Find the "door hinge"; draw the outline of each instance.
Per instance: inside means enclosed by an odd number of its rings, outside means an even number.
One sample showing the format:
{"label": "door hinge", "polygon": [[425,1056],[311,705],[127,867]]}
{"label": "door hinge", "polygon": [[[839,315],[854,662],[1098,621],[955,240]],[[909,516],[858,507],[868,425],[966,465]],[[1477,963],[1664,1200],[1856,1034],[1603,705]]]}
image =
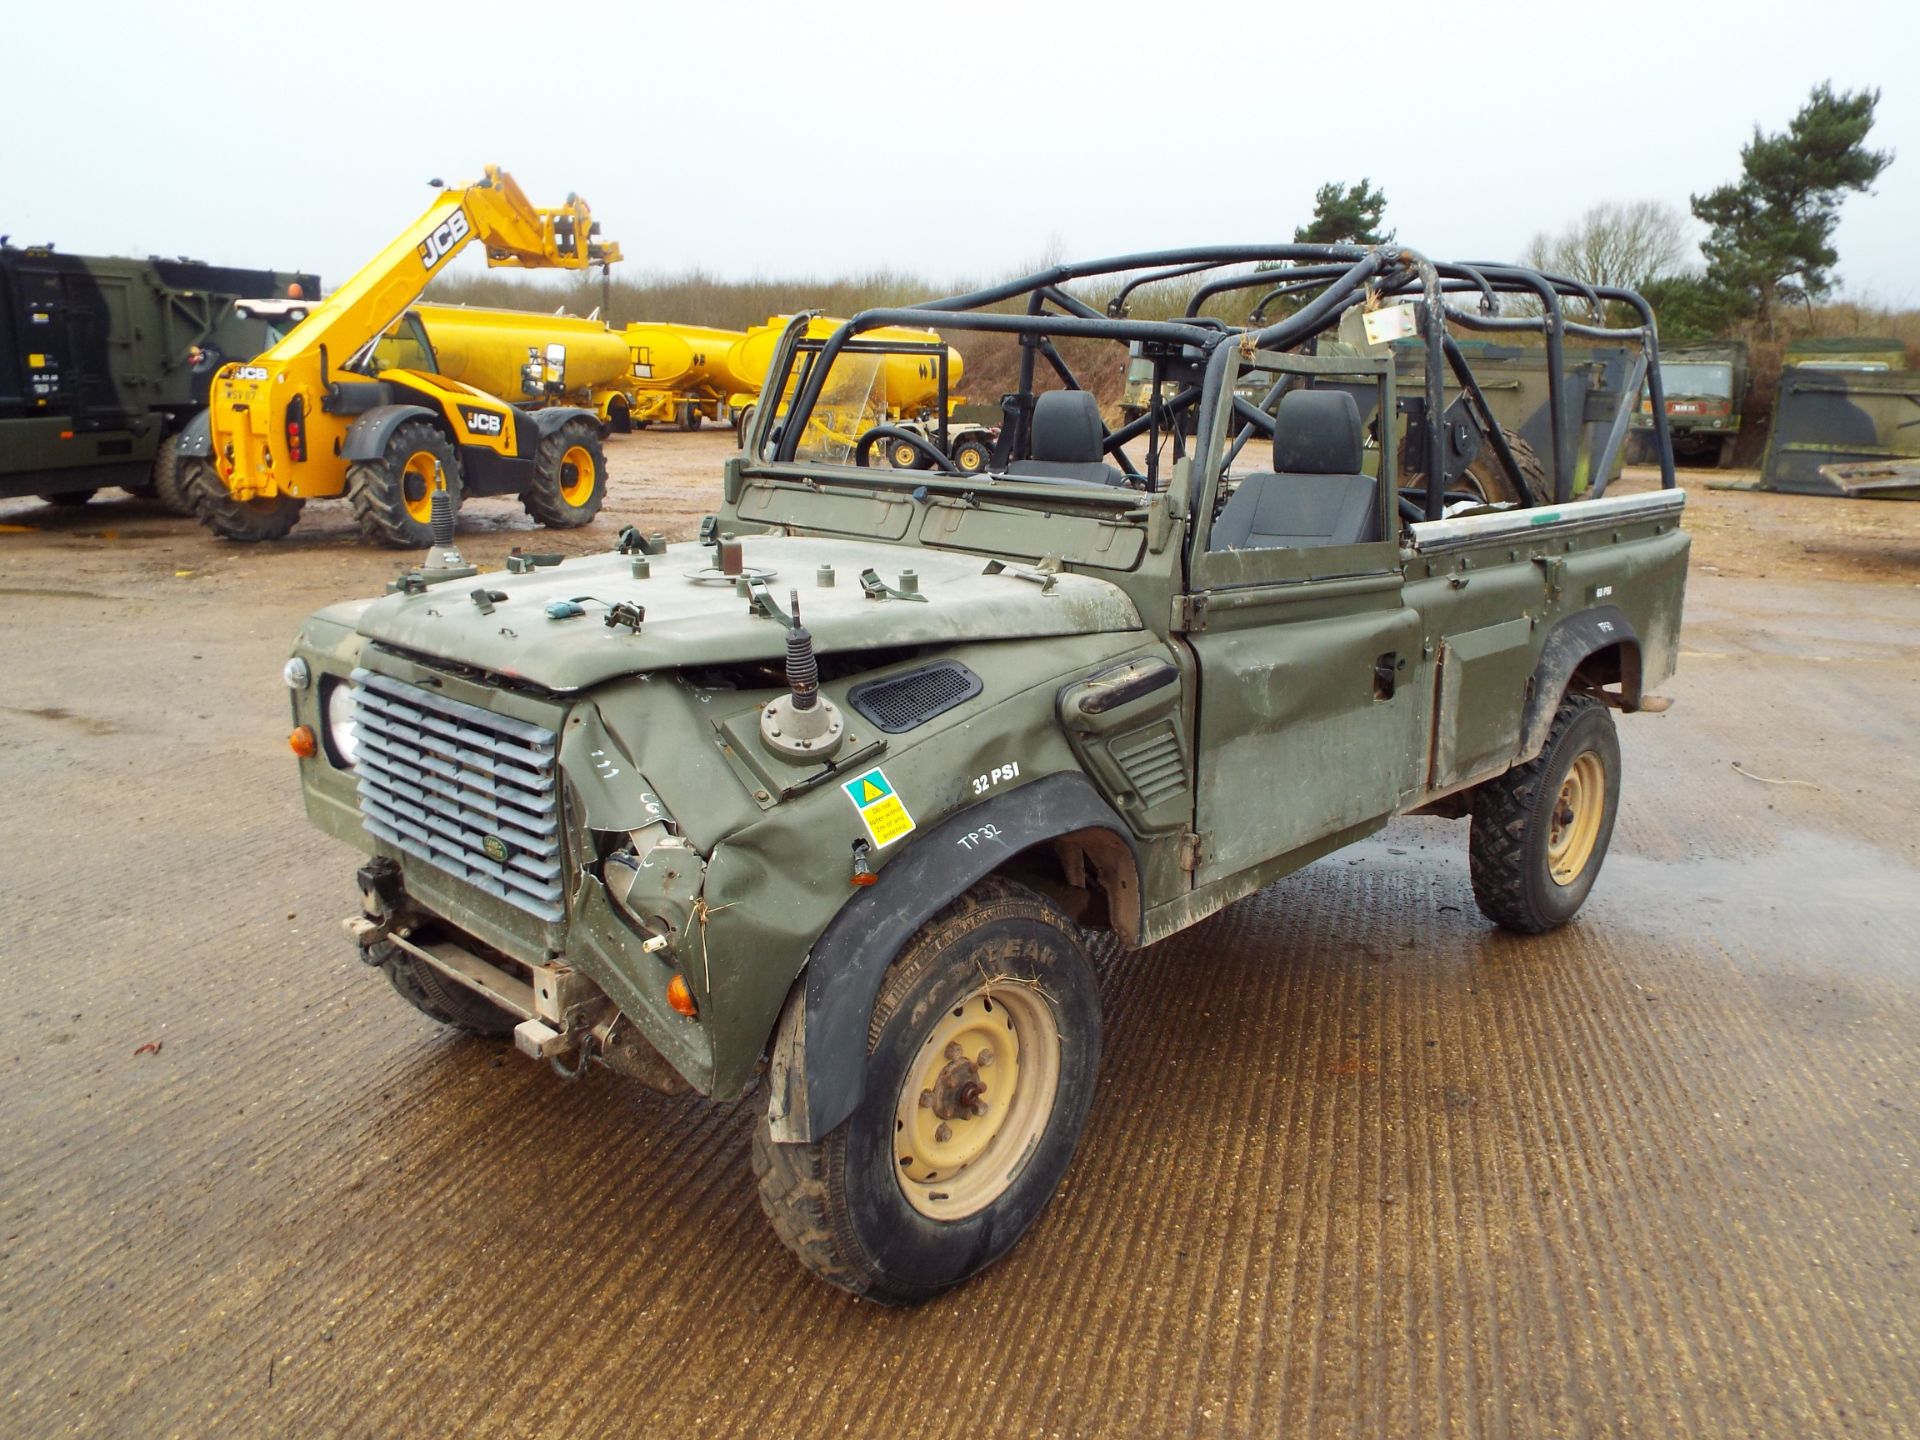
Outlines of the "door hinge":
{"label": "door hinge", "polygon": [[1193,632],[1204,632],[1207,628],[1208,596],[1205,592],[1175,597],[1173,628],[1178,631]]}
{"label": "door hinge", "polygon": [[1181,836],[1178,855],[1178,862],[1180,869],[1191,874],[1197,872],[1204,859],[1204,838],[1197,833],[1187,832]]}

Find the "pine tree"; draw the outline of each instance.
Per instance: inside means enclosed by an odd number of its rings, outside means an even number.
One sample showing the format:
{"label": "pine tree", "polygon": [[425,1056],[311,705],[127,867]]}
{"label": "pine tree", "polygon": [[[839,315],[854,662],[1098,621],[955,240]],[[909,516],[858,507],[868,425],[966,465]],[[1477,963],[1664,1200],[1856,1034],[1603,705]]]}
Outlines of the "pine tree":
{"label": "pine tree", "polygon": [[1693,214],[1712,228],[1703,246],[1709,286],[1741,298],[1746,311],[1759,319],[1772,336],[1778,306],[1823,297],[1831,290],[1838,254],[1830,242],[1845,194],[1865,191],[1893,159],[1892,153],[1865,148],[1880,93],[1878,89],[1835,94],[1829,82],[1822,82],[1784,132],[1767,135],[1756,126],[1752,141],[1742,148],[1743,178],[1691,199]]}
{"label": "pine tree", "polygon": [[1383,193],[1372,188],[1364,176],[1356,186],[1348,187],[1336,182],[1325,183],[1317,190],[1312,220],[1295,230],[1294,242],[1302,244],[1383,244],[1392,242],[1393,231],[1381,232],[1380,227],[1387,201]]}

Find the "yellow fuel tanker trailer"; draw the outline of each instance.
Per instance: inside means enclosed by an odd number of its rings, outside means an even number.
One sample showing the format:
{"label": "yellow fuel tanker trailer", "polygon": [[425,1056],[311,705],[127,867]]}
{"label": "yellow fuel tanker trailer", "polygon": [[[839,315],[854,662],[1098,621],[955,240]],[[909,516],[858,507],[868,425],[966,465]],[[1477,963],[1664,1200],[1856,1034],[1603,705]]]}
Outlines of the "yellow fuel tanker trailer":
{"label": "yellow fuel tanker trailer", "polygon": [[631,423],[638,426],[672,421],[684,430],[696,430],[703,420],[721,421],[728,418],[730,400],[737,394],[756,390],[767,365],[763,357],[759,373],[746,377],[733,369],[730,360],[740,342],[748,338],[744,332],[665,322],[640,322],[628,325],[621,334],[630,356]]}
{"label": "yellow fuel tanker trailer", "polygon": [[571,316],[425,303],[415,309],[426,330],[438,373],[511,402],[547,403],[569,398],[601,410],[605,419],[604,398],[626,390],[631,362],[625,341],[598,320]]}
{"label": "yellow fuel tanker trailer", "polygon": [[[910,430],[932,440],[940,427],[939,402],[942,380],[937,331],[890,325],[861,333],[862,346],[901,346],[894,351],[843,352],[810,419],[809,451],[852,451],[862,434],[880,423]],[[780,339],[795,317],[785,314],[752,328],[734,345],[727,367],[745,382],[731,400],[737,410],[755,403]],[[980,425],[947,426],[949,452],[962,470],[971,473],[986,467],[994,438],[993,430]],[[956,391],[965,370],[960,351],[947,345],[944,350],[948,416],[965,401]],[[898,468],[923,468],[929,461],[911,445],[895,441],[883,448],[887,460]],[[804,344],[823,342],[845,321],[817,315],[808,321]],[[800,373],[797,366],[780,401],[789,400]]]}

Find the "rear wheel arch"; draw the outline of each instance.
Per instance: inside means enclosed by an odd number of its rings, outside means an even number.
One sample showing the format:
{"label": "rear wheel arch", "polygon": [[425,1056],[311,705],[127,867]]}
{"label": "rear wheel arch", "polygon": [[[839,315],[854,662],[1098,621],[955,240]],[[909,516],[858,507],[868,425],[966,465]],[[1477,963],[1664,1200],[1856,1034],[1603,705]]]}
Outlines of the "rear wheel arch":
{"label": "rear wheel arch", "polygon": [[1615,605],[1596,606],[1564,618],[1551,630],[1529,682],[1515,763],[1524,763],[1538,754],[1545,743],[1564,695],[1582,692],[1629,713],[1639,708],[1643,697],[1642,643],[1627,616]]}
{"label": "rear wheel arch", "polygon": [[[770,1044],[770,1113],[774,1140],[811,1141],[823,1136],[850,1115],[863,1095],[868,1025],[885,972],[914,934],[956,897],[990,876],[1016,880],[1057,901],[1061,892],[1085,891],[1090,912],[1081,921],[1093,928],[1109,928],[1130,944],[1137,941],[1141,924],[1139,859],[1126,825],[1083,775],[1069,770],[1046,776],[956,813],[918,837],[912,849],[882,869],[878,881],[846,903],[816,941],[782,1011]],[[981,837],[988,826],[999,834]]]}

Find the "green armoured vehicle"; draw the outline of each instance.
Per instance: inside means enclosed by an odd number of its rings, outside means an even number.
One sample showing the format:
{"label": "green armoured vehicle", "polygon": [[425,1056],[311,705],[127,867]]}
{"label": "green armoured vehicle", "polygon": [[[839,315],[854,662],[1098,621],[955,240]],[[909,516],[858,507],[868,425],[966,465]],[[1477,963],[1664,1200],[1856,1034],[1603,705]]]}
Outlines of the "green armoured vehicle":
{"label": "green armoured vehicle", "polygon": [[[1741,422],[1741,412],[1749,375],[1748,345],[1744,340],[1731,340],[1664,347],[1660,366],[1665,392],[1666,421],[1676,459],[1725,469],[1733,463]],[[1633,419],[1633,460],[1644,463],[1653,460],[1653,419],[1651,399],[1643,392]]]}
{"label": "green armoured vehicle", "polygon": [[1920,456],[1920,373],[1908,369],[1906,347],[1899,340],[1867,337],[1801,337],[1787,346],[1775,398],[1772,426],[1762,467],[1761,488],[1833,496],[1911,498],[1915,465]]}
{"label": "green armoured vehicle", "polygon": [[[352,936],[407,1000],[441,1023],[504,1037],[569,1078],[593,1067],[730,1101],[767,1082],[753,1155],[763,1205],[781,1239],[822,1278],[874,1300],[911,1304],[959,1282],[1010,1249],[1060,1183],[1092,1101],[1102,1033],[1089,934],[1148,945],[1409,812],[1469,819],[1472,891],[1496,925],[1535,934],[1567,922],[1588,895],[1610,844],[1622,775],[1612,712],[1663,708],[1651,689],[1674,670],[1688,546],[1675,489],[1569,501],[1570,474],[1548,475],[1557,500],[1534,504],[1447,323],[1505,331],[1541,324],[1537,311],[1503,314],[1506,295],[1538,293],[1532,271],[1439,265],[1395,247],[1266,246],[1198,249],[1068,266],[926,307],[863,313],[821,342],[797,318],[777,350],[764,393],[791,398],[751,420],[700,541],[667,545],[627,527],[612,554],[513,558],[505,574],[479,575],[445,544],[381,598],[330,607],[305,622],[286,670],[306,811],[317,826],[367,853]],[[936,437],[876,423],[850,457],[807,423],[841,361],[871,363],[868,331],[926,323],[1030,337],[988,473],[964,474]],[[1310,304],[1263,330],[1101,317],[1062,288],[1085,276],[1278,259],[1319,280]],[[1145,342],[1167,362],[1147,415],[1110,432],[1053,340]],[[1303,355],[1301,347],[1357,304],[1395,306],[1429,341],[1431,386],[1402,393],[1391,358]],[[1636,347],[1629,395],[1656,354],[1650,314],[1635,295],[1641,326],[1591,337]],[[1521,499],[1491,503],[1471,474],[1485,444]],[[1488,293],[1479,311],[1449,305],[1463,273]],[[895,442],[920,448],[931,469],[881,465]],[[1041,359],[1065,388],[1039,390]],[[1443,365],[1463,389],[1444,404]]]}
{"label": "green armoured vehicle", "polygon": [[250,357],[266,347],[273,322],[242,313],[239,300],[319,295],[317,276],[216,266],[184,259],[132,259],[59,254],[50,246],[15,247],[0,241],[0,497],[37,495],[61,505],[84,505],[101,486],[117,486],[158,499],[180,513],[191,513],[177,482],[172,440],[205,403],[212,376],[229,359]]}

